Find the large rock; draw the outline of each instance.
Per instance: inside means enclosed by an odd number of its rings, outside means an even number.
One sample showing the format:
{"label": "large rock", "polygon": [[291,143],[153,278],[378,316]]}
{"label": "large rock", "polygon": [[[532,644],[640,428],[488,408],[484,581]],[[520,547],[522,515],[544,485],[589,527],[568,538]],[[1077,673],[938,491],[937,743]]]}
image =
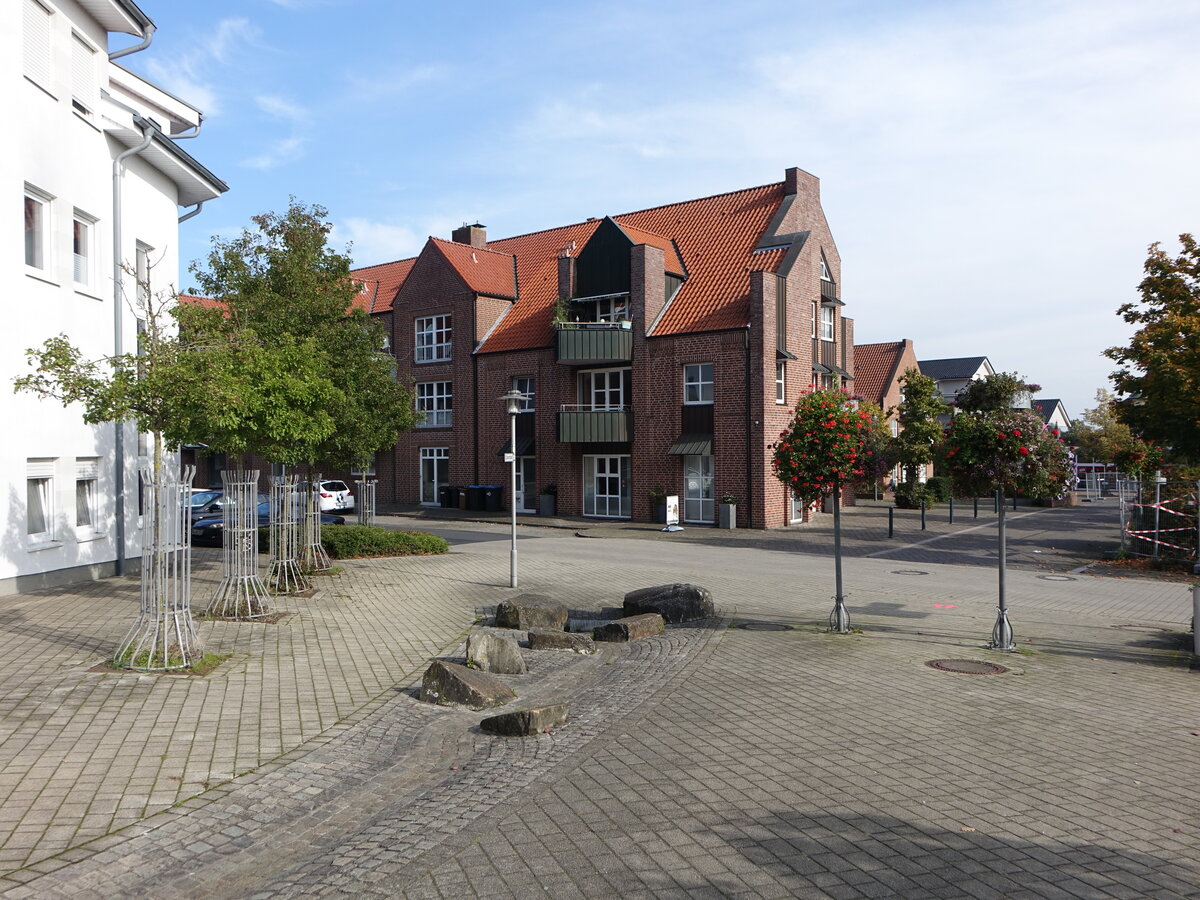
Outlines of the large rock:
{"label": "large rock", "polygon": [[666,622],[677,623],[712,617],[715,613],[712,595],[707,588],[691,584],[674,583],[635,590],[625,594],[623,608],[625,616],[649,613],[660,613]]}
{"label": "large rock", "polygon": [[558,631],[542,629],[531,629],[528,633],[531,650],[567,650],[579,653],[595,653],[594,639],[589,635],[579,633]]}
{"label": "large rock", "polygon": [[505,736],[531,736],[540,734],[565,723],[568,717],[568,708],[566,704],[554,704],[522,710],[518,710],[484,718],[480,723],[480,729],[487,733]]}
{"label": "large rock", "polygon": [[459,704],[478,710],[502,705],[516,698],[516,694],[495,675],[470,669],[464,666],[435,659],[423,676],[419,697],[421,701],[443,705]]}
{"label": "large rock", "polygon": [[594,640],[598,642],[628,642],[664,633],[665,627],[663,617],[655,612],[618,619],[593,629]]}
{"label": "large rock", "polygon": [[517,643],[513,638],[484,631],[473,631],[468,634],[466,654],[468,667],[481,671],[504,674],[526,674],[527,668]]}
{"label": "large rock", "polygon": [[565,630],[568,617],[568,611],[565,605],[548,596],[536,594],[524,594],[517,597],[502,601],[496,606],[495,623],[497,627],[524,630],[536,628],[559,630]]}

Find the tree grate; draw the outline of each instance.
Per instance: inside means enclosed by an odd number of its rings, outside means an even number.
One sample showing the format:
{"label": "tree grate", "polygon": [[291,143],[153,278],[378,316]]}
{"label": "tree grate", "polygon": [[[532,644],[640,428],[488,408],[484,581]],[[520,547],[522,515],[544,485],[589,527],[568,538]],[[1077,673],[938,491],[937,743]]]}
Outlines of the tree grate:
{"label": "tree grate", "polygon": [[926,662],[926,665],[940,671],[963,674],[984,675],[1003,674],[1009,671],[1006,667],[996,664],[984,661],[964,659],[938,659]]}

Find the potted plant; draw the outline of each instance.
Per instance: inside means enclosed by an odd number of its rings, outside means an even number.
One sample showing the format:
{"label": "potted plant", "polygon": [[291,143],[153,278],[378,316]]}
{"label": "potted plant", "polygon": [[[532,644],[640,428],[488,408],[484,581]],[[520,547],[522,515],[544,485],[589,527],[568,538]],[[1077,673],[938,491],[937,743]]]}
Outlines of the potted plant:
{"label": "potted plant", "polygon": [[557,487],[555,483],[547,483],[543,487],[539,495],[539,499],[538,512],[540,516],[554,516],[556,513],[556,501]]}
{"label": "potted plant", "polygon": [[666,491],[661,485],[657,485],[649,491],[649,497],[651,506],[654,511],[654,521],[660,524],[665,524],[666,520]]}
{"label": "potted plant", "polygon": [[719,507],[719,518],[718,523],[720,528],[733,529],[737,527],[736,519],[737,517],[737,497],[731,493],[726,493],[722,495]]}

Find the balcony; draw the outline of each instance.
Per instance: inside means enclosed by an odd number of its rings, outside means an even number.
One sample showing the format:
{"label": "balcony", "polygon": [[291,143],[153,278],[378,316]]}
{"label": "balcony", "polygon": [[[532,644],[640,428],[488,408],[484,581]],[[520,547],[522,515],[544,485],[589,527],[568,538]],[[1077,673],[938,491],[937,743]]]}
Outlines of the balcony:
{"label": "balcony", "polygon": [[587,405],[563,405],[558,412],[558,441],[565,443],[624,443],[632,440],[633,430],[633,413],[629,407],[595,407]]}
{"label": "balcony", "polygon": [[633,336],[630,321],[613,323],[556,323],[556,358],[559,363],[570,365],[581,365],[627,363],[632,360]]}

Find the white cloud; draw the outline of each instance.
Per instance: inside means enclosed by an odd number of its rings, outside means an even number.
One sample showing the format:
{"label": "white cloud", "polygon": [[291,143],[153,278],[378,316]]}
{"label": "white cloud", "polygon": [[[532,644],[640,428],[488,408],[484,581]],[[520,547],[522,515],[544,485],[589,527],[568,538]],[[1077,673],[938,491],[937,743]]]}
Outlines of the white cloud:
{"label": "white cloud", "polygon": [[240,162],[243,166],[263,171],[269,170],[299,159],[303,154],[303,150],[307,142],[306,138],[298,136],[292,136],[273,141],[263,152]]}
{"label": "white cloud", "polygon": [[271,95],[260,95],[255,98],[255,102],[259,109],[272,118],[281,121],[287,121],[301,125],[307,125],[311,120],[311,113],[306,109],[280,97]]}
{"label": "white cloud", "polygon": [[353,217],[335,223],[331,231],[329,242],[331,246],[340,247],[347,244],[351,244],[351,256],[356,266],[366,266],[410,257],[417,254],[425,242],[427,235],[418,233],[408,226]]}
{"label": "white cloud", "polygon": [[210,34],[192,43],[188,50],[165,58],[151,57],[145,62],[150,76],[170,91],[189,100],[210,116],[220,114],[220,105],[217,91],[213,86],[214,70],[229,64],[240,47],[256,44],[260,30],[244,17],[221,19]]}

